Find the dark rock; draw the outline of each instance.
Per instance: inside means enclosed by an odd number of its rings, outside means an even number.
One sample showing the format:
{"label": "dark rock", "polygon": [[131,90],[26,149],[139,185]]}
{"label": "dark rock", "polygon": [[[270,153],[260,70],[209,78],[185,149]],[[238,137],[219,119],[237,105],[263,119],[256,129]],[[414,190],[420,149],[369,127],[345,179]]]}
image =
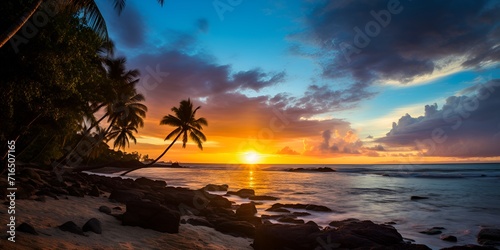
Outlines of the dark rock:
{"label": "dark rock", "polygon": [[441,240],[451,242],[457,242],[458,240],[456,236],[450,235],[441,235],[440,238]]}
{"label": "dark rock", "polygon": [[266,211],[275,212],[290,213],[290,211],[284,208],[278,207],[274,207],[276,208],[271,207],[271,208],[266,209]]}
{"label": "dark rock", "polygon": [[271,208],[273,210],[265,210],[268,211],[272,211],[279,208],[286,208],[301,209],[313,211],[327,212],[331,212],[332,210],[329,208],[325,206],[320,205],[308,204],[299,204],[301,203],[293,204],[288,204],[274,203]]}
{"label": "dark rock", "polygon": [[82,189],[76,185],[74,185],[67,188],[67,190],[69,195],[77,197],[84,197],[84,193]]}
{"label": "dark rock", "polygon": [[325,206],[318,205],[314,205],[311,204],[307,205],[305,209],[308,210],[313,211],[326,212],[330,212],[333,211],[329,208]]}
{"label": "dark rock", "polygon": [[227,221],[217,224],[215,227],[216,230],[221,232],[227,234],[235,236],[248,237],[252,238],[255,234],[255,226],[252,224],[248,222],[244,221]]}
{"label": "dark rock", "polygon": [[416,200],[429,199],[428,197],[416,196],[411,196],[411,200]]}
{"label": "dark rock", "polygon": [[156,203],[144,201],[131,201],[127,203],[126,213],[125,211],[122,221],[123,225],[134,226],[138,226],[151,229],[162,232],[173,233],[178,233],[179,226],[180,222],[180,213],[176,211]]}
{"label": "dark rock", "polygon": [[215,192],[218,191],[227,191],[228,189],[228,185],[226,184],[219,185],[213,184],[209,184],[204,187],[204,189],[207,191]]}
{"label": "dark rock", "polygon": [[112,210],[122,211],[122,208],[117,206],[112,208],[114,209]]}
{"label": "dark rock", "polygon": [[263,224],[255,230],[255,237],[253,245],[254,249],[258,250],[277,249],[315,249],[316,243],[316,238],[310,238],[309,235],[320,231],[318,227],[309,224],[297,225],[273,224]]}
{"label": "dark rock", "polygon": [[93,185],[92,188],[88,194],[91,196],[95,197],[99,197],[101,193],[101,192],[97,186],[95,185]]}
{"label": "dark rock", "polygon": [[107,206],[100,206],[99,209],[99,211],[107,214],[111,214],[111,209]]}
{"label": "dark rock", "polygon": [[109,198],[110,200],[114,200],[118,202],[126,203],[130,201],[139,201],[144,197],[144,193],[140,191],[136,190],[123,190],[117,189],[112,191]]}
{"label": "dark rock", "polygon": [[445,228],[439,227],[435,227],[428,229],[424,231],[421,231],[418,233],[430,235],[434,235],[441,234],[442,232],[441,230]]}
{"label": "dark rock", "polygon": [[357,223],[362,222],[359,220],[354,218],[350,218],[342,221],[333,221],[329,223],[329,226],[335,227],[339,227],[350,223]]}
{"label": "dark rock", "polygon": [[242,198],[248,198],[255,195],[255,194],[254,190],[250,189],[241,189],[235,192],[233,191],[228,191],[227,194],[236,195]]}
{"label": "dark rock", "polygon": [[469,245],[460,246],[456,246],[445,248],[440,249],[442,250],[496,250],[498,249],[490,246],[481,246],[469,244]]}
{"label": "dark rock", "polygon": [[285,171],[292,172],[335,172],[337,171],[328,167],[321,167],[319,168],[295,168],[285,169]]}
{"label": "dark rock", "polygon": [[293,217],[287,216],[283,217],[282,217],[277,220],[279,222],[287,223],[300,224],[304,224],[304,220],[300,219],[297,219]]}
{"label": "dark rock", "polygon": [[202,218],[189,218],[187,221],[187,223],[195,226],[203,226],[212,228],[215,226],[207,220]]}
{"label": "dark rock", "polygon": [[101,234],[102,233],[102,229],[101,224],[99,220],[95,218],[92,218],[88,220],[82,228],[83,232],[91,231],[97,234]]}
{"label": "dark rock", "polygon": [[241,204],[240,207],[236,210],[236,214],[238,217],[242,217],[253,216],[257,213],[257,210],[254,204],[252,203],[243,203],[245,204]]}
{"label": "dark rock", "polygon": [[147,178],[141,177],[133,181],[140,186],[148,186],[154,188],[154,187],[159,188],[164,187],[167,185],[165,181],[157,180],[152,180]]}
{"label": "dark rock", "polygon": [[73,221],[69,221],[63,224],[58,227],[60,230],[70,232],[75,234],[84,235],[84,234],[81,228],[76,225]]}
{"label": "dark rock", "polygon": [[21,223],[16,229],[17,231],[21,232],[30,233],[28,234],[38,235],[38,233],[34,228],[34,227],[27,223]]}
{"label": "dark rock", "polygon": [[500,229],[492,228],[484,228],[482,229],[481,229],[477,236],[477,240],[479,244],[484,245],[491,245],[495,246],[500,245]]}
{"label": "dark rock", "polygon": [[228,199],[221,196],[215,195],[210,201],[208,205],[208,206],[217,207],[230,208],[232,204]]}
{"label": "dark rock", "polygon": [[279,198],[271,196],[263,195],[253,195],[255,196],[250,196],[249,199],[252,200],[278,200]]}

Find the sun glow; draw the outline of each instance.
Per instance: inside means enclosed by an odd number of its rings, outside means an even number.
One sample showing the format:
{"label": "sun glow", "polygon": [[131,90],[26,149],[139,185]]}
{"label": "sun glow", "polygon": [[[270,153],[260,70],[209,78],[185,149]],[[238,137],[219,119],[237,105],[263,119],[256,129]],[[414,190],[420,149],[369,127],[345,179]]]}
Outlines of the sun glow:
{"label": "sun glow", "polygon": [[254,151],[248,151],[243,154],[243,162],[247,164],[257,164],[259,163],[261,159],[261,155],[258,153]]}

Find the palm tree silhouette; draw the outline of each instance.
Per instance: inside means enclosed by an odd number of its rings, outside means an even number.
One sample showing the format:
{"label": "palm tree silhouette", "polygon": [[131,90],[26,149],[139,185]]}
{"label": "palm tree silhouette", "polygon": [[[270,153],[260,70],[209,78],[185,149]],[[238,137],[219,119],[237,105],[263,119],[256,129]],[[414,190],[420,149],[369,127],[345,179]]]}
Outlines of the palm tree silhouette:
{"label": "palm tree silhouette", "polygon": [[151,166],[164,156],[167,151],[171,148],[180,137],[182,134],[182,145],[184,149],[188,141],[188,137],[197,144],[198,148],[203,149],[202,145],[206,138],[202,132],[203,126],[208,126],[207,120],[204,117],[196,118],[196,112],[202,107],[199,106],[193,110],[193,105],[189,98],[186,100],[182,100],[179,107],[174,107],[170,110],[174,112],[174,115],[169,114],[160,121],[160,125],[170,125],[176,128],[166,136],[165,141],[175,136],[175,138],[167,148],[163,152],[160,156],[150,163],[144,166],[143,166],[129,170],[121,174],[122,176],[138,169]]}
{"label": "palm tree silhouette", "polygon": [[137,142],[135,137],[132,132],[138,133],[136,126],[133,125],[129,122],[118,122],[117,124],[113,125],[111,130],[107,136],[108,136],[108,140],[114,139],[113,148],[119,148],[117,149],[123,148],[124,150],[126,146],[128,147],[130,146],[130,142],[128,141],[133,140],[134,144],[135,143]]}
{"label": "palm tree silhouette", "polygon": [[[109,40],[106,23],[95,1],[95,0],[62,1],[40,0],[35,0],[28,8],[26,12],[12,25],[5,31],[0,33],[0,48],[16,34],[43,4],[49,2],[58,4],[57,8],[60,10],[64,10],[74,12],[82,11],[83,17],[92,29],[96,31],[104,40]],[[126,0],[114,0],[113,4],[118,13],[121,14],[126,4]],[[157,0],[160,5],[163,6],[164,0]]]}

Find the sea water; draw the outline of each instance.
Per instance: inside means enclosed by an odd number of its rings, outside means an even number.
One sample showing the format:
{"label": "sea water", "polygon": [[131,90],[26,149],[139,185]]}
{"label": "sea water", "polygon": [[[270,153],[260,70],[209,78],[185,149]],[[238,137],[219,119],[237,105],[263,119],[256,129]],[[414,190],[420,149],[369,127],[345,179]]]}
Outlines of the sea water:
{"label": "sea water", "polygon": [[[500,164],[459,164],[437,165],[247,165],[225,164],[183,164],[189,168],[147,168],[130,173],[129,176],[135,178],[140,176],[167,181],[167,185],[199,189],[208,184],[229,184],[229,190],[237,191],[242,188],[250,188],[255,190],[256,195],[271,195],[281,199],[277,201],[265,201],[257,205],[258,213],[271,215],[276,213],[264,211],[275,203],[297,203],[323,205],[331,208],[334,212],[313,212],[310,216],[298,217],[306,221],[312,220],[324,227],[332,221],[353,218],[364,220],[371,220],[377,223],[395,222],[394,227],[406,238],[421,244],[425,244],[433,249],[438,249],[455,245],[476,244],[476,235],[482,227],[500,227]],[[458,239],[458,243],[451,243],[440,240],[440,235],[424,235],[419,232],[434,227],[444,227],[443,234],[455,235]],[[330,167],[337,172],[289,172],[284,170],[292,168],[317,168]],[[239,204],[250,201],[231,195],[229,199]],[[411,196],[421,196],[429,199],[411,200]]]}

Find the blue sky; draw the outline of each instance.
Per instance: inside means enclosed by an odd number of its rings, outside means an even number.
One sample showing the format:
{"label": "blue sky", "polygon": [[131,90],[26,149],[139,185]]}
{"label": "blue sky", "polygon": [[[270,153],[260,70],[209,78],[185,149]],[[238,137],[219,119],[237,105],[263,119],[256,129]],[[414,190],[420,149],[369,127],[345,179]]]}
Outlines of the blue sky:
{"label": "blue sky", "polygon": [[[295,126],[287,129],[289,134],[275,133],[274,141],[260,153],[284,152],[281,147],[287,147],[300,155],[325,158],[331,161],[343,156],[390,156],[402,150],[427,157],[460,157],[460,152],[417,152],[414,145],[397,143],[391,139],[399,138],[403,130],[393,131],[392,122],[398,122],[407,112],[414,118],[423,117],[404,132],[414,140],[418,139],[413,132],[432,128],[424,127],[426,105],[438,104],[438,112],[446,104],[449,97],[462,95],[461,90],[480,84],[493,84],[500,75],[498,64],[500,58],[498,1],[472,1],[450,2],[446,1],[420,2],[404,0],[356,1],[221,1],[165,1],[163,8],[155,1],[128,1],[124,12],[119,16],[108,1],[97,2],[107,22],[110,35],[115,42],[119,56],[126,56],[130,67],[137,68],[144,74],[147,68],[159,67],[171,76],[161,80],[157,89],[145,93],[150,111],[151,123],[145,127],[144,138],[161,137],[156,121],[186,95],[203,104],[208,119],[220,124],[226,130],[210,129],[214,144],[231,144],[227,138],[247,138],[266,127],[266,123],[255,119],[272,120],[274,110],[281,110]],[[235,133],[230,122],[217,114],[222,110],[230,114],[237,113],[245,125],[241,132]],[[500,152],[486,153],[477,152],[477,157],[500,157]],[[154,151],[155,142],[143,140],[143,148]],[[386,150],[374,151],[369,148],[381,145]],[[499,119],[491,119],[486,122],[496,125]],[[458,141],[466,130],[455,134]],[[234,105],[222,101],[239,100]],[[357,140],[352,141],[350,130]],[[478,93],[470,92],[469,97]]]}

